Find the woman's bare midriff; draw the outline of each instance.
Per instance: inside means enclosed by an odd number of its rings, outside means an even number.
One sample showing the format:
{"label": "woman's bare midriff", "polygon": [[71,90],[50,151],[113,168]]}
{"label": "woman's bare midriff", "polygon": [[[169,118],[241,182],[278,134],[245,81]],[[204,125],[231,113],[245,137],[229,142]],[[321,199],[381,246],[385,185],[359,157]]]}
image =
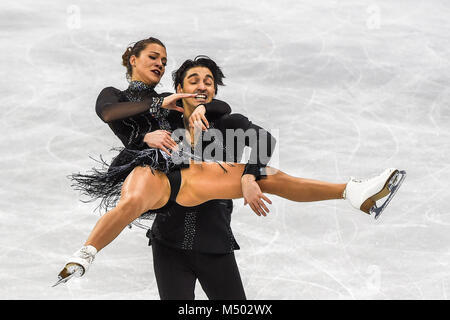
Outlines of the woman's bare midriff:
{"label": "woman's bare midriff", "polygon": [[235,163],[231,165],[226,163],[220,163],[227,171],[226,173],[218,163],[210,162],[205,162],[199,163],[191,162],[190,167],[181,170],[181,174],[182,178],[180,190],[177,197],[176,202],[181,205],[186,206],[194,206],[213,199],[232,199],[242,197],[242,194],[240,178],[244,169],[244,165]]}

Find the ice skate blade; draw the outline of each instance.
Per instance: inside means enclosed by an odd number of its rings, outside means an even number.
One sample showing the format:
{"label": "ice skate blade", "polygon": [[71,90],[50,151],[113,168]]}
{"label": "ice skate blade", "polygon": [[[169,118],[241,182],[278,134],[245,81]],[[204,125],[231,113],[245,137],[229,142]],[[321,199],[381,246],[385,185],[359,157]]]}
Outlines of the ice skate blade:
{"label": "ice skate blade", "polygon": [[54,287],[62,283],[64,283],[71,279],[71,278],[75,276],[75,273],[72,273],[72,274],[64,278],[60,276],[58,276],[58,280],[59,279],[52,287]]}
{"label": "ice skate blade", "polygon": [[84,273],[84,269],[82,266],[75,263],[68,263],[64,268],[59,274],[58,277],[58,281],[51,287],[54,287],[62,283],[64,283],[71,279],[72,277],[77,276],[77,275],[81,277]]}
{"label": "ice skate blade", "polygon": [[391,186],[393,181],[395,180],[394,177],[398,172],[398,170],[394,170],[387,179],[381,190],[364,201],[360,207],[360,210],[368,214],[370,214],[371,211],[374,206],[376,207],[376,201],[388,195],[391,191]]}
{"label": "ice skate blade", "polygon": [[[374,219],[378,219],[381,214],[390,202],[400,187],[406,177],[406,171],[399,171],[397,170],[390,178],[387,183],[385,187],[386,188],[390,191],[389,195],[385,202],[379,207],[376,206],[376,204],[370,209],[370,213],[368,214],[374,214]],[[381,197],[377,199],[381,199],[383,197]]]}

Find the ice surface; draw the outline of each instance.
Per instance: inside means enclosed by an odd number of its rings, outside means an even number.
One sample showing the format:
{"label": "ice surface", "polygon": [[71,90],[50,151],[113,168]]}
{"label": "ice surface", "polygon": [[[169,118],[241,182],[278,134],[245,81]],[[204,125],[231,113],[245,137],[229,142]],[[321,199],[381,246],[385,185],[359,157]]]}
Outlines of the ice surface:
{"label": "ice surface", "polygon": [[[169,57],[168,68],[158,91],[172,91],[170,73],[186,59],[204,53],[215,59],[226,73],[226,86],[219,89],[219,97],[263,127],[278,130],[278,167],[293,175],[343,183],[351,176],[364,177],[379,173],[386,167],[397,167],[408,171],[407,179],[381,218],[376,221],[353,209],[344,201],[328,201],[313,203],[294,203],[272,196],[271,216],[258,218],[241,200],[235,201],[232,228],[241,248],[236,254],[247,295],[249,299],[447,299],[450,292],[450,211],[447,204],[450,193],[450,62],[450,5],[448,1],[294,1],[95,1],[4,1],[0,3],[1,94],[0,159],[0,258],[0,299],[159,299],[153,271],[151,251],[142,229],[127,229],[109,246],[100,252],[86,277],[51,289],[66,258],[82,245],[100,214],[92,212],[96,204],[82,204],[65,175],[89,169],[93,164],[89,156],[110,155],[109,149],[121,143],[94,112],[95,99],[102,88],[112,86],[124,89],[127,85],[120,57],[128,44],[148,36],[158,37],[166,43]],[[196,298],[207,299],[198,284]]]}

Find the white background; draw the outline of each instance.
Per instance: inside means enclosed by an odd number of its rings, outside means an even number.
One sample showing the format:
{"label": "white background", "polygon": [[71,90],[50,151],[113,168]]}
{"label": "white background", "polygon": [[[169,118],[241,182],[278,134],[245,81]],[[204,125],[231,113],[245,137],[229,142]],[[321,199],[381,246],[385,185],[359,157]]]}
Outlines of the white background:
{"label": "white background", "polygon": [[[216,60],[226,75],[226,86],[220,88],[218,97],[262,127],[278,130],[277,167],[292,175],[336,182],[346,182],[350,176],[365,177],[381,172],[385,167],[396,167],[407,170],[409,176],[379,221],[352,209],[346,201],[328,201],[313,203],[295,203],[272,196],[271,216],[258,218],[240,199],[235,201],[232,228],[241,248],[236,254],[248,299],[446,299],[450,293],[449,254],[450,232],[450,212],[448,208],[450,168],[450,63],[449,23],[450,7],[448,1],[280,1],[111,1],[7,1],[0,2],[1,95],[0,156],[0,299],[159,299],[153,269],[151,252],[144,231],[135,228],[126,230],[109,246],[100,252],[86,277],[51,289],[67,257],[82,245],[99,216],[94,204],[81,203],[77,192],[71,190],[66,174],[87,170],[95,164],[88,156],[111,158],[110,148],[120,146],[120,142],[94,112],[95,101],[101,89],[108,86],[126,89],[125,68],[121,66],[121,56],[128,44],[149,36],[160,38],[167,46],[169,65],[158,92],[172,91],[170,73],[186,59],[205,54]],[[198,284],[196,299],[207,299]]]}

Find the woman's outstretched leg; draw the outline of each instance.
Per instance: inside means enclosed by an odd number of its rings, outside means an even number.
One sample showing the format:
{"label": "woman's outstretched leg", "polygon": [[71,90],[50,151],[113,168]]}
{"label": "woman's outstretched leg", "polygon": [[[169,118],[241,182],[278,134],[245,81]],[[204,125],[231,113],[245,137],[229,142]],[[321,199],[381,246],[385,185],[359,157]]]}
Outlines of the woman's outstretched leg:
{"label": "woman's outstretched leg", "polygon": [[337,199],[343,199],[343,194],[347,184],[340,184],[321,181],[317,180],[294,177],[287,174],[277,169],[270,167],[266,167],[267,177],[258,181],[258,183],[261,188],[262,192],[264,192],[277,195],[286,199],[298,202],[308,202]]}
{"label": "woman's outstretched leg", "polygon": [[[244,164],[233,164],[233,166],[226,166],[227,172],[215,163],[204,163],[200,164],[193,164],[187,169],[182,169],[182,184],[177,199],[178,203],[185,206],[193,206],[212,199],[234,199],[242,197],[241,177],[244,169]],[[274,194],[293,201],[302,202],[308,202],[335,199],[342,199],[346,184],[339,184],[294,177],[274,168],[266,167],[267,177],[258,181],[257,182],[264,193]]]}
{"label": "woman's outstretched leg", "polygon": [[[378,218],[389,203],[402,183],[406,176],[406,172],[393,168],[388,168],[375,177],[361,180],[352,178],[348,183],[334,183],[294,177],[274,168],[266,167],[267,175],[264,179],[257,181],[262,193],[270,193],[296,202],[307,202],[338,199],[348,199],[353,207]],[[177,198],[177,202],[185,206],[193,206],[212,199],[233,199],[242,197],[241,176],[244,169],[244,164],[234,164],[228,168],[226,173],[216,163],[203,163],[201,164],[192,164],[188,169],[182,170],[183,183]],[[386,201],[378,208],[376,201],[386,197]]]}

